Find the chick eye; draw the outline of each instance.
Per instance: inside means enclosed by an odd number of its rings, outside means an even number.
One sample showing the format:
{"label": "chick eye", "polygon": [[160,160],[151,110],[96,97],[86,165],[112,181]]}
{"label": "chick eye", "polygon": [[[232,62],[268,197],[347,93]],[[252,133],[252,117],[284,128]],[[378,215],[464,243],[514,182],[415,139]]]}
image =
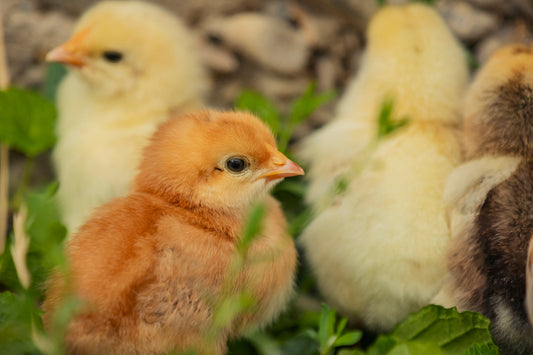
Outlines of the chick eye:
{"label": "chick eye", "polygon": [[244,159],[236,157],[231,157],[233,158],[229,158],[226,162],[226,168],[231,172],[238,173],[243,171],[247,167],[247,163]]}
{"label": "chick eye", "polygon": [[115,63],[121,61],[123,57],[123,55],[121,52],[115,51],[105,51],[102,56],[103,56],[104,59],[110,62]]}

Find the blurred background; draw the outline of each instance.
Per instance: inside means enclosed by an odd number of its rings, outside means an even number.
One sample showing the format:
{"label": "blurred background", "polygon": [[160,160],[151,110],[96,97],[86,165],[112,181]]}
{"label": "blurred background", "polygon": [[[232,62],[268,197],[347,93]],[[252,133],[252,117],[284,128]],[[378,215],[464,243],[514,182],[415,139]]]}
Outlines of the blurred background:
{"label": "blurred background", "polygon": [[[365,32],[368,21],[381,4],[405,4],[408,0],[210,0],[152,0],[181,17],[195,35],[202,59],[208,70],[209,78],[207,100],[208,106],[230,109],[243,89],[252,89],[272,100],[281,111],[286,113],[294,100],[302,95],[311,82],[315,82],[317,94],[334,90],[337,94],[335,98],[312,113],[311,117],[298,126],[290,143],[294,143],[333,118],[336,104],[344,92],[345,86],[357,71],[365,45]],[[12,86],[33,89],[53,99],[53,93],[47,92],[51,77],[57,77],[43,61],[46,53],[69,38],[79,14],[98,1],[92,0],[0,0],[0,14],[3,20],[8,66]],[[533,0],[436,0],[427,2],[433,4],[469,53],[472,74],[484,63],[493,51],[505,44],[518,42],[529,43],[533,38]],[[32,184],[54,180],[48,153],[38,157]],[[11,149],[10,154],[11,194],[21,179],[24,168],[24,156]],[[282,319],[277,328],[286,331],[291,323]]]}
{"label": "blurred background", "polygon": [[[316,80],[318,92],[334,89],[341,95],[347,81],[356,72],[365,41],[365,30],[368,20],[381,4],[406,3],[398,0],[216,0],[152,0],[171,11],[184,20],[195,34],[210,76],[208,103],[216,107],[229,108],[243,88],[255,89],[271,99],[283,110],[296,97],[302,94],[310,81]],[[65,41],[71,33],[74,23],[81,13],[97,1],[93,0],[1,0],[4,22],[8,62],[12,84],[16,86],[42,90],[46,68],[44,57],[47,51]],[[473,65],[482,64],[495,49],[506,43],[531,41],[533,32],[533,2],[529,0],[437,0],[432,2],[455,34],[472,54]],[[331,117],[336,100],[313,114],[313,118],[300,128],[296,138],[321,125]]]}
{"label": "blurred background", "polygon": [[[292,140],[297,140],[331,119],[335,105],[347,82],[356,73],[365,42],[365,31],[368,20],[381,4],[406,3],[406,0],[217,0],[152,0],[178,15],[196,35],[203,60],[209,71],[208,105],[221,108],[230,108],[242,89],[254,89],[270,99],[282,110],[287,110],[290,102],[303,93],[312,80],[316,81],[318,93],[333,89],[338,93],[337,98],[313,113],[311,117],[298,127]],[[93,0],[1,0],[0,10],[3,16],[7,56],[12,85],[43,91],[47,66],[44,62],[45,53],[68,38],[79,15],[97,1]],[[472,71],[484,62],[495,49],[509,42],[529,42],[533,37],[533,2],[529,0],[438,0],[431,1],[456,35],[471,53]],[[50,180],[52,174],[45,157],[40,159],[34,179]],[[16,153],[12,153],[12,182],[22,173],[22,164],[17,164]]]}
{"label": "blurred background", "polygon": [[[295,98],[301,95],[312,80],[316,81],[318,93],[333,89],[338,93],[337,98],[313,113],[296,131],[293,140],[297,140],[331,119],[335,105],[347,82],[356,73],[365,42],[365,31],[368,20],[381,4],[403,3],[407,0],[217,0],[152,0],[181,17],[196,36],[203,60],[209,71],[208,105],[221,108],[230,108],[242,89],[254,89],[275,102],[283,112]],[[43,91],[47,66],[44,62],[45,53],[68,38],[79,15],[97,1],[93,0],[1,0],[0,10],[3,16],[7,56],[12,85]],[[437,0],[432,2],[471,55],[472,70],[483,63],[496,48],[511,42],[529,42],[533,36],[533,2],[529,0]],[[35,179],[51,180],[52,174],[46,155],[38,161]],[[17,153],[12,152],[12,181],[17,181],[22,171],[22,164],[17,164]]]}

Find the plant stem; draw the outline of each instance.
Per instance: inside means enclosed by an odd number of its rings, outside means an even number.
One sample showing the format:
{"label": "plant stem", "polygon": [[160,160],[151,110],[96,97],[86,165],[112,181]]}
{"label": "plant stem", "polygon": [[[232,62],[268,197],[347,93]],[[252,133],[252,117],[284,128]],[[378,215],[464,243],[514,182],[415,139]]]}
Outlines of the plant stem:
{"label": "plant stem", "polygon": [[24,168],[21,179],[18,185],[18,187],[13,197],[11,206],[14,211],[18,210],[22,204],[27,190],[29,186],[31,178],[33,174],[35,165],[35,159],[28,156],[25,160]]}
{"label": "plant stem", "polygon": [[[5,246],[7,230],[8,207],[9,175],[9,150],[8,146],[4,144],[0,144],[0,254],[3,254]],[[3,90],[7,88],[9,84],[9,75],[7,67],[7,63],[5,50],[3,28],[3,12],[0,12],[0,90]]]}
{"label": "plant stem", "polygon": [[9,173],[9,153],[8,148],[5,144],[0,144],[0,254],[3,254],[5,248],[7,228],[8,208],[8,195]]}

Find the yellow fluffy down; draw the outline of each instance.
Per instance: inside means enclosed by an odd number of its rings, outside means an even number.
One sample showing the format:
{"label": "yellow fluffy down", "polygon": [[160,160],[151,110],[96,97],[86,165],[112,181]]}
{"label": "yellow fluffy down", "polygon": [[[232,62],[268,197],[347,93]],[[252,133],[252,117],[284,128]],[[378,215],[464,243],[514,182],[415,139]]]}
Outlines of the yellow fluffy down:
{"label": "yellow fluffy down", "polygon": [[393,117],[400,119],[406,117],[412,120],[428,120],[436,122],[459,123],[460,104],[468,79],[468,71],[465,54],[460,45],[447,28],[445,23],[433,9],[421,4],[412,4],[404,6],[386,6],[372,18],[367,31],[367,45],[359,71],[349,84],[347,89],[339,103],[334,120],[307,138],[299,147],[298,156],[309,165],[306,171],[310,184],[307,197],[308,202],[322,208],[329,199],[329,192],[335,178],[345,173],[367,145],[375,136],[377,130],[376,122],[384,100],[390,99],[394,100]]}
{"label": "yellow fluffy down", "polygon": [[[340,103],[336,119],[305,142],[300,153],[310,165],[311,201],[320,212],[300,237],[307,259],[317,277],[319,288],[325,298],[352,320],[364,322],[367,327],[379,331],[390,329],[409,314],[429,302],[442,285],[446,273],[445,256],[450,237],[446,221],[442,195],[447,176],[462,159],[457,131],[460,104],[468,79],[468,69],[463,51],[435,11],[421,4],[411,4],[404,6],[389,6],[378,12],[372,20],[368,32],[368,46],[361,70]],[[378,141],[375,148],[369,151],[364,149],[375,137],[377,117],[386,96],[394,101],[393,118],[409,118],[409,125]],[[346,192],[333,198],[327,195],[335,178],[349,170],[362,154],[369,155],[361,171],[350,178]]]}
{"label": "yellow fluffy down", "polygon": [[[58,92],[58,109],[59,113],[57,129],[58,142],[52,155],[59,183],[58,199],[64,222],[72,234],[82,224],[94,208],[115,197],[125,195],[128,191],[140,160],[141,151],[159,124],[176,115],[189,110],[202,108],[205,83],[204,70],[196,53],[193,37],[182,23],[170,13],[153,4],[137,1],[105,1],[99,3],[85,13],[78,22],[72,38],[66,47],[83,61],[83,66],[71,67]],[[109,50],[123,53],[123,59],[118,62],[107,62],[102,54]]]}

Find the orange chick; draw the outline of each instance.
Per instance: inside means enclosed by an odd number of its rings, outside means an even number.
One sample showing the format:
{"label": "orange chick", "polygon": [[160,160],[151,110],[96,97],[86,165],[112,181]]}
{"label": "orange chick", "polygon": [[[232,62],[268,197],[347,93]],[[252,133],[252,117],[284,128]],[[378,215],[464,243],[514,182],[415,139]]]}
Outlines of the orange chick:
{"label": "orange chick", "polygon": [[[160,354],[172,351],[195,350],[197,354],[221,354],[225,352],[227,339],[251,328],[265,326],[283,310],[293,291],[293,282],[296,264],[296,252],[292,239],[286,231],[286,223],[278,202],[267,192],[285,177],[305,174],[301,168],[278,151],[272,134],[260,120],[247,113],[206,111],[181,116],[166,122],[157,130],[145,150],[131,195],[117,198],[97,209],[68,243],[66,251],[70,267],[69,282],[57,274],[50,279],[44,306],[44,324],[49,329],[53,314],[67,295],[75,295],[83,301],[83,308],[74,315],[67,327],[65,345],[68,353],[85,354]],[[252,241],[244,257],[244,262],[228,286],[224,280],[234,259],[247,214],[252,204],[264,201],[266,209],[261,231]],[[249,294],[254,303],[214,332],[214,314],[220,300],[241,292]]]}

